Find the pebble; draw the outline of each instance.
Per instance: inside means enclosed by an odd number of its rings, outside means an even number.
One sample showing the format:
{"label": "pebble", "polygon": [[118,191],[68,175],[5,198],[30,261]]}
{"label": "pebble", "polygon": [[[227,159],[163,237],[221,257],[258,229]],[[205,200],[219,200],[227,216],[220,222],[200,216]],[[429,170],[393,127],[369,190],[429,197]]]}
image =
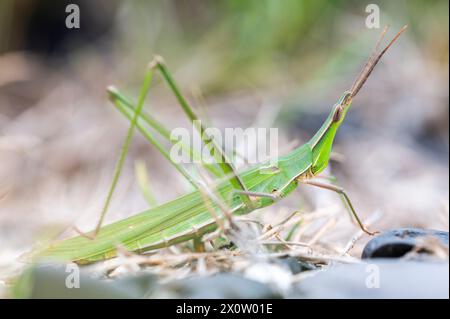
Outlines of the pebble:
{"label": "pebble", "polygon": [[[415,248],[419,244],[421,239],[430,238],[435,238],[448,248],[449,242],[449,232],[416,228],[402,228],[398,229],[393,229],[382,233],[371,240],[367,243],[362,253],[362,259],[375,258],[398,258],[403,256]],[[428,251],[421,251],[424,253],[431,253]]]}

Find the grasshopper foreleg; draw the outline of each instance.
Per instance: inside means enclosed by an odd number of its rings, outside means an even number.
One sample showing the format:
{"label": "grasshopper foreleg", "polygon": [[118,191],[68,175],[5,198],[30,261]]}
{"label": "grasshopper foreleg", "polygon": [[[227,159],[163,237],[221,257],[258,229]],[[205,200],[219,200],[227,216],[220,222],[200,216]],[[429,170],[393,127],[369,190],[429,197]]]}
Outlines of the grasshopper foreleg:
{"label": "grasshopper foreleg", "polygon": [[349,197],[343,188],[333,185],[307,180],[301,180],[302,183],[333,191],[341,195],[347,207],[352,215],[356,220],[362,231],[372,236],[380,232],[377,231],[373,232],[369,231],[362,222],[359,217],[355,210],[353,205],[349,198]]}

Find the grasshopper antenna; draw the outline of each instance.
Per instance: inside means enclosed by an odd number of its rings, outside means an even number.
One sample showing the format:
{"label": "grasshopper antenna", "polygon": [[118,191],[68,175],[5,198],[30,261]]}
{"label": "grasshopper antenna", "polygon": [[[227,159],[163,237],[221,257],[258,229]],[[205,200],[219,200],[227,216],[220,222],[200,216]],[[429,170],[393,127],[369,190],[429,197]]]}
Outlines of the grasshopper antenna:
{"label": "grasshopper antenna", "polygon": [[383,38],[388,30],[388,25],[384,28],[377,43],[373,54],[369,58],[366,63],[364,67],[355,80],[350,90],[352,99],[357,94],[364,84],[381,58],[385,53],[392,45],[398,38],[407,28],[406,24],[393,38],[389,43],[383,50],[378,53],[376,52],[378,51]]}
{"label": "grasshopper antenna", "polygon": [[358,75],[355,79],[351,87],[353,89],[361,78],[363,74],[371,63],[373,63],[373,61],[379,49],[381,43],[383,39],[389,28],[389,25],[386,25],[384,28],[377,41],[375,48],[372,53],[369,57],[364,65],[364,66],[360,71]]}

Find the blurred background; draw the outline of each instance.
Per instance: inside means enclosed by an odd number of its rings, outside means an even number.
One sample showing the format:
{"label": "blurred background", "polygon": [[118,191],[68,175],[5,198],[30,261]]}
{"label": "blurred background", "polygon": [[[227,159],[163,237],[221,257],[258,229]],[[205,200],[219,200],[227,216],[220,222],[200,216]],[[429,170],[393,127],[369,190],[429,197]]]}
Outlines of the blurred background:
{"label": "blurred background", "polygon": [[[127,128],[127,122],[107,100],[105,88],[112,83],[136,100],[146,66],[155,54],[162,55],[188,99],[218,127],[279,127],[280,154],[306,141],[318,128],[339,96],[348,88],[371,52],[384,25],[390,25],[387,41],[406,23],[408,28],[379,64],[356,99],[337,137],[329,171],[349,193],[362,217],[373,221],[372,229],[414,226],[448,230],[449,150],[448,42],[449,36],[448,1],[378,1],[381,29],[368,29],[365,25],[367,3],[363,1],[234,0],[222,1],[64,1],[0,0],[0,277],[18,266],[17,257],[30,249],[35,242],[73,224],[87,231],[97,220]],[[144,163],[158,203],[174,198],[187,191],[187,185],[153,148],[137,133],[108,216],[110,222],[149,207],[136,183],[135,161]],[[312,211],[340,203],[336,194],[301,186],[291,197],[275,206],[251,214],[270,223],[297,209]],[[169,127],[189,126],[172,96],[158,76],[147,100],[147,108]],[[334,226],[321,241],[343,246],[358,230],[341,207]],[[70,3],[80,5],[80,29],[65,28],[66,6]],[[366,238],[362,238],[350,253],[358,257]],[[301,236],[314,236],[313,228]]]}

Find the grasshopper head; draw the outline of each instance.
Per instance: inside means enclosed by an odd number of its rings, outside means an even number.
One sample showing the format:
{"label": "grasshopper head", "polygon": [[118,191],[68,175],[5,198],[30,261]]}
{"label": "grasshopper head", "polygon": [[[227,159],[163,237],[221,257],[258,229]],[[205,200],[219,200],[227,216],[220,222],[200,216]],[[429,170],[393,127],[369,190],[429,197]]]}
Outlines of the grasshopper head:
{"label": "grasshopper head", "polygon": [[352,92],[348,91],[346,91],[342,96],[338,102],[333,107],[332,114],[331,119],[332,117],[332,123],[337,125],[341,124],[344,119],[347,112],[352,102]]}
{"label": "grasshopper head", "polygon": [[352,100],[352,92],[347,90],[333,107],[327,119],[319,130],[309,142],[312,149],[312,165],[311,170],[314,175],[320,173],[328,164],[330,154],[334,138],[337,131],[350,107]]}

